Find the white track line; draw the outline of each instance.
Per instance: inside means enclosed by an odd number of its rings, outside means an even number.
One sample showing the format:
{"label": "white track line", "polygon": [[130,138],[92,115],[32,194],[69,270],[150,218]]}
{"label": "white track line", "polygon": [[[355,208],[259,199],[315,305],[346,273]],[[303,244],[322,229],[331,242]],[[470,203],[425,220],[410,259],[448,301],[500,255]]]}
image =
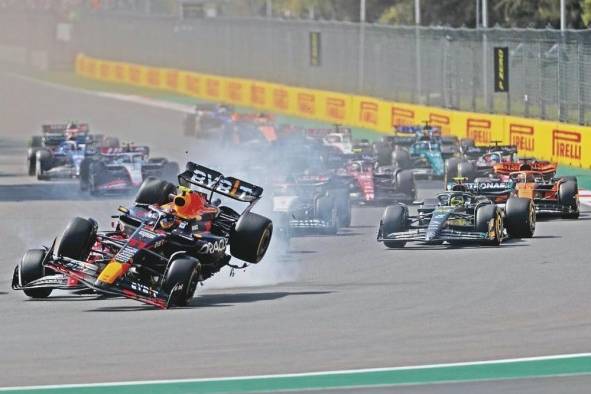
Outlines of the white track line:
{"label": "white track line", "polygon": [[468,362],[448,363],[419,365],[398,367],[344,370],[329,371],[302,373],[280,374],[272,375],[258,375],[214,378],[182,379],[131,381],[100,383],[51,385],[43,386],[26,386],[6,387],[0,388],[0,392],[4,391],[19,390],[44,389],[69,388],[104,387],[115,386],[146,385],[160,384],[191,383],[242,380],[251,380],[281,378],[304,377],[331,375],[356,374],[360,374],[374,372],[391,372],[411,370],[430,369],[435,369],[451,367],[484,365],[505,364],[533,361],[541,361],[567,359],[586,357],[591,357],[591,353],[576,353],[574,354],[567,354],[531,357]]}

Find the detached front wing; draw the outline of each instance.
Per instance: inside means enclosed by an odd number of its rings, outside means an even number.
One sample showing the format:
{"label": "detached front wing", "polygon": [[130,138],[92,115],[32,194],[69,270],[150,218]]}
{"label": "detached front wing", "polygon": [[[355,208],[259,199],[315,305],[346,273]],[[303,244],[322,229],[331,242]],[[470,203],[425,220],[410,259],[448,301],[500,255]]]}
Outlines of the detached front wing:
{"label": "detached front wing", "polygon": [[148,287],[140,283],[131,281],[125,277],[118,280],[113,285],[102,285],[97,281],[99,274],[97,265],[62,257],[47,264],[47,267],[76,280],[88,287],[98,292],[112,295],[121,296],[135,300],[164,309],[169,308],[170,296],[161,292]]}
{"label": "detached front wing", "polygon": [[442,241],[483,241],[490,240],[491,238],[488,233],[484,232],[466,231],[462,231],[447,229],[441,230],[438,236],[428,239],[427,238],[427,233],[426,229],[411,229],[406,231],[387,234],[378,234],[378,241],[415,241],[419,242]]}

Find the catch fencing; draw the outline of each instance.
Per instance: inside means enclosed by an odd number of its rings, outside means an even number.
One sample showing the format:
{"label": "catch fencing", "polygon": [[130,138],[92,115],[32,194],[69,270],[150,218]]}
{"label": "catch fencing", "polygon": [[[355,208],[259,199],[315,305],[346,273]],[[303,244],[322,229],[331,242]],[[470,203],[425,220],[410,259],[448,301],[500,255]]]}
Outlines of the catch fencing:
{"label": "catch fencing", "polygon": [[[563,33],[551,30],[515,29],[469,29],[397,27],[355,23],[221,17],[217,18],[184,19],[168,16],[86,13],[77,25],[74,36],[78,50],[99,57],[150,65],[195,70],[200,72],[371,96],[391,100],[478,112],[507,114],[583,124],[591,123],[591,31],[570,31]],[[494,93],[493,47],[509,47],[509,93]]]}

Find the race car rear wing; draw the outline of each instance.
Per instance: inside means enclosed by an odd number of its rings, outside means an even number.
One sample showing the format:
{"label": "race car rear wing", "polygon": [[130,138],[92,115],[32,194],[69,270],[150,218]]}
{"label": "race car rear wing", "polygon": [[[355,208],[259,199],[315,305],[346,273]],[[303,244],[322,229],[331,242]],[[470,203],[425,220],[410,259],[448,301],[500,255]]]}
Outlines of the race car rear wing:
{"label": "race car rear wing", "polygon": [[210,200],[215,193],[231,198],[235,200],[252,204],[260,199],[263,192],[263,188],[233,177],[227,177],[219,172],[197,164],[192,162],[188,162],[185,171],[179,175],[179,185],[190,187],[192,185],[211,191]]}
{"label": "race car rear wing", "polygon": [[[42,131],[44,134],[53,133],[62,133],[66,131],[69,124],[65,123],[63,124],[43,124],[42,127]],[[77,124],[78,128],[78,132],[82,132],[81,133],[90,131],[89,130],[89,125],[86,123],[79,123],[81,124]]]}
{"label": "race car rear wing", "polygon": [[556,164],[544,161],[536,162],[523,162],[519,162],[507,163],[501,163],[494,166],[494,170],[495,174],[508,175],[513,172],[522,171],[533,171],[540,172],[545,175],[551,175],[555,174],[557,168]]}
{"label": "race car rear wing", "polygon": [[114,156],[127,153],[140,153],[145,155],[149,155],[149,146],[124,146],[122,147],[103,147],[99,148],[99,154],[106,156]]}

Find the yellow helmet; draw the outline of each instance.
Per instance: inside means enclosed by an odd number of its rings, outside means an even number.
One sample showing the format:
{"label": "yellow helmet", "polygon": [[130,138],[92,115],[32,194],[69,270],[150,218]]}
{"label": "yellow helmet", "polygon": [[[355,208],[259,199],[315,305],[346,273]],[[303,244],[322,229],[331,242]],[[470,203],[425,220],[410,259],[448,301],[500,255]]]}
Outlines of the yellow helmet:
{"label": "yellow helmet", "polygon": [[461,206],[464,204],[464,200],[463,196],[457,195],[453,196],[452,196],[450,200],[450,206],[455,207]]}

